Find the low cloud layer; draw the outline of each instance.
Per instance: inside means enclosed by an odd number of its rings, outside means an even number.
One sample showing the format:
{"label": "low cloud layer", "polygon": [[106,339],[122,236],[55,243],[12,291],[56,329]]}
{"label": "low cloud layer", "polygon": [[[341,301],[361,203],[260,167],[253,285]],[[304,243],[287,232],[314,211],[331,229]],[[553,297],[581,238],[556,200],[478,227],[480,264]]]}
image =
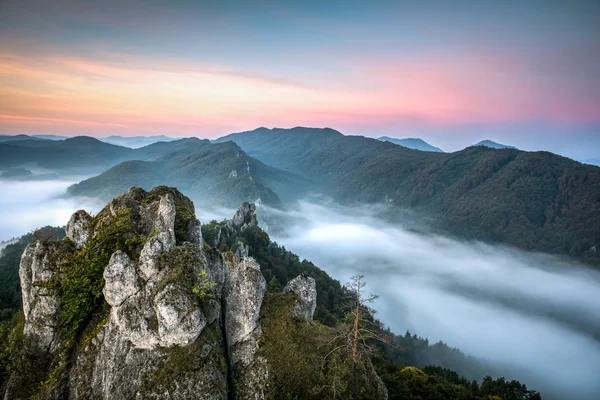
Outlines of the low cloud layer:
{"label": "low cloud layer", "polygon": [[362,210],[326,207],[309,203],[301,203],[299,210],[290,214],[291,226],[286,235],[273,238],[301,257],[311,260],[343,283],[356,273],[364,274],[372,292],[381,295],[375,306],[381,320],[401,335],[408,329],[434,341],[442,340],[472,355],[482,357],[503,368],[509,378],[517,379],[542,392],[543,398],[595,399],[600,391],[600,317],[600,273],[568,260],[473,242],[462,242],[439,236],[421,234],[389,225],[373,216],[372,210]]}
{"label": "low cloud layer", "polygon": [[59,226],[65,226],[73,212],[82,209],[92,212],[96,212],[104,205],[96,200],[87,198],[62,198],[68,187],[77,181],[63,180],[41,181],[0,181],[0,237],[0,241],[19,236],[46,225]]}
{"label": "low cloud layer", "polygon": [[[567,260],[474,242],[462,242],[439,236],[419,233],[387,224],[375,216],[381,209],[349,209],[303,202],[296,211],[283,213],[261,208],[258,217],[263,221],[278,220],[278,230],[270,229],[272,238],[301,257],[309,259],[343,283],[356,273],[365,274],[371,291],[380,295],[375,307],[379,312],[379,318],[395,332],[401,334],[408,329],[434,341],[442,340],[470,354],[487,359],[503,370],[509,379],[517,379],[542,393],[544,399],[596,399],[600,389],[600,299],[600,272]],[[104,204],[92,199],[66,199],[61,197],[72,181],[5,182],[0,180],[0,241],[23,234],[44,225],[65,225],[73,212],[79,209],[97,212]],[[234,210],[205,207],[197,203],[196,212],[203,223],[232,217]]]}

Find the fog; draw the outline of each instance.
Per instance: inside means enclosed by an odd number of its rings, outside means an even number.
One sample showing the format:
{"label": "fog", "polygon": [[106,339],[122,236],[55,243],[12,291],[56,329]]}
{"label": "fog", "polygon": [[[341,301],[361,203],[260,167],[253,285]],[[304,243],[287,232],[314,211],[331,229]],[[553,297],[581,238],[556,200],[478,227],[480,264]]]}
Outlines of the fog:
{"label": "fog", "polygon": [[[473,242],[466,242],[400,228],[378,219],[381,208],[350,209],[337,206],[301,202],[295,211],[280,212],[260,206],[259,217],[262,221],[277,221],[277,230],[269,230],[271,238],[303,258],[309,259],[343,283],[357,273],[364,274],[370,290],[380,296],[375,305],[380,319],[396,333],[403,334],[407,329],[429,339],[431,343],[441,340],[470,354],[491,361],[511,379],[516,379],[541,392],[544,399],[597,399],[600,389],[600,273],[568,260]],[[21,235],[44,225],[64,226],[74,211],[82,208],[95,214],[104,204],[92,199],[68,199],[62,197],[72,181],[58,181],[0,182],[0,241]],[[196,203],[196,214],[203,223],[232,217],[234,210],[222,208],[207,208]]]}
{"label": "fog", "polygon": [[63,198],[66,190],[70,185],[82,179],[72,180],[22,181],[0,181],[0,241],[19,236],[46,225],[59,226],[65,226],[73,212],[83,208],[89,212],[97,212],[103,205],[98,200],[87,198]]}
{"label": "fog", "polygon": [[600,273],[567,260],[474,242],[463,242],[429,234],[422,234],[389,225],[375,217],[375,209],[362,210],[326,207],[305,202],[295,212],[287,213],[288,225],[287,235],[271,238],[303,258],[309,259],[343,283],[356,273],[364,274],[372,292],[380,295],[375,307],[381,320],[399,335],[408,329],[430,339],[430,343],[441,340],[466,352],[493,362],[511,379],[517,379],[540,392],[544,398],[597,399],[600,389]]}

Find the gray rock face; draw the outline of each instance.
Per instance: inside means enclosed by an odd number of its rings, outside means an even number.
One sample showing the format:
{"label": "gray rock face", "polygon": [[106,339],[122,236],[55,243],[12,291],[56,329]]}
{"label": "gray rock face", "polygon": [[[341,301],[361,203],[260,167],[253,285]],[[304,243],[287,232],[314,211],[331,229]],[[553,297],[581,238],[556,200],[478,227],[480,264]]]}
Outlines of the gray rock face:
{"label": "gray rock face", "polygon": [[[76,357],[67,369],[68,384],[52,396],[57,398],[134,399],[227,399],[228,393],[225,342],[222,327],[222,292],[227,272],[222,258],[206,254],[203,248],[199,220],[189,220],[185,245],[177,245],[175,235],[176,206],[172,193],[156,194],[148,204],[146,191],[135,188],[110,202],[100,223],[111,223],[110,216],[129,215],[133,231],[141,236],[153,235],[143,246],[138,260],[131,259],[124,251],[116,250],[104,270],[104,297],[110,308],[108,315],[97,322],[98,326],[75,353]],[[48,354],[59,354],[62,345],[59,333],[60,300],[48,288],[47,282],[61,279],[54,256],[62,242],[38,243],[27,247],[21,261],[20,270],[25,316],[25,335],[31,349]],[[70,238],[79,248],[92,238],[87,228],[92,218],[83,212],[78,212],[71,218],[67,230]],[[207,271],[210,280],[216,282],[212,299],[200,300],[193,290],[194,276],[200,276],[202,271]]]}
{"label": "gray rock face", "polygon": [[[174,231],[176,210],[173,197],[168,192],[156,203],[137,209],[142,227],[149,225],[161,232],[148,240],[141,251],[139,261],[134,263],[123,251],[114,252],[104,272],[105,285],[103,291],[105,299],[111,307],[109,319],[98,335],[78,358],[76,380],[82,383],[74,386],[73,391],[84,398],[90,389],[94,395],[104,399],[115,398],[180,398],[227,399],[227,389],[226,371],[221,370],[224,340],[220,334],[221,330],[218,326],[221,307],[219,302],[211,301],[202,306],[197,300],[190,287],[184,286],[184,276],[173,278],[186,271],[190,274],[199,274],[201,270],[207,269],[210,275],[219,275],[222,265],[208,267],[207,258],[200,247],[188,245],[187,250],[196,256],[183,259],[162,257],[175,250],[176,243]],[[178,351],[188,352],[201,343],[213,349],[210,353],[216,362],[209,361],[209,353],[196,356],[205,359],[200,369],[193,365],[181,365],[174,360],[172,353]],[[157,371],[168,367],[180,368],[182,372],[172,379],[162,383],[156,376]],[[201,225],[196,221],[189,230],[197,234],[191,238],[191,242],[201,243],[198,230],[193,229]],[[222,282],[214,289],[216,294],[220,294],[224,277],[220,277]],[[87,372],[87,379],[81,379],[82,372]],[[154,382],[150,387],[146,382]],[[214,333],[206,333],[207,329]]]}
{"label": "gray rock face", "polygon": [[298,297],[293,306],[293,310],[294,314],[311,322],[312,322],[317,303],[317,298],[316,283],[314,278],[302,275],[290,280],[283,290],[284,293],[291,292],[295,293]]}
{"label": "gray rock face", "polygon": [[239,208],[236,212],[231,221],[232,225],[234,229],[242,231],[252,226],[257,226],[258,224],[256,216],[256,205],[246,202],[241,204]]}
{"label": "gray rock face", "polygon": [[59,334],[58,329],[60,305],[58,297],[47,288],[47,284],[56,278],[57,264],[52,255],[56,248],[54,243],[38,243],[28,245],[22,256],[19,269],[22,292],[23,310],[25,318],[24,335],[28,342],[38,351],[46,354],[53,353],[58,349],[59,341]]}
{"label": "gray rock face", "polygon": [[84,242],[89,238],[89,232],[88,227],[91,222],[91,216],[87,212],[83,210],[79,210],[73,214],[66,226],[66,235],[78,248],[82,246]]}
{"label": "gray rock face", "polygon": [[[210,243],[216,247],[217,247],[221,244],[226,243],[233,237],[249,228],[258,226],[256,214],[256,205],[246,202],[241,204],[231,220],[226,221],[224,225],[220,226],[219,230],[216,236],[215,243]],[[237,254],[242,257],[247,256],[247,249],[242,246],[238,246],[241,251]]]}
{"label": "gray rock face", "polygon": [[[171,194],[160,197],[155,227],[162,229],[158,235],[150,238],[143,248],[137,265],[131,262],[125,253],[118,251],[114,253],[104,273],[105,285],[103,291],[107,303],[112,307],[109,323],[120,327],[122,335],[138,348],[151,349],[158,346],[169,347],[174,345],[185,346],[197,339],[206,325],[206,319],[196,301],[193,293],[176,282],[169,283],[170,265],[161,265],[161,256],[171,251],[175,243],[174,229],[175,217],[175,205]],[[203,266],[199,264],[187,266],[195,273],[199,273]]]}
{"label": "gray rock face", "polygon": [[266,360],[257,354],[259,347],[259,341],[261,330],[259,322],[260,310],[266,290],[266,282],[261,272],[258,264],[253,258],[244,258],[230,270],[226,280],[224,289],[225,311],[225,326],[230,362],[233,372],[233,380],[236,396],[242,399],[261,399],[265,398],[264,390],[268,375]]}

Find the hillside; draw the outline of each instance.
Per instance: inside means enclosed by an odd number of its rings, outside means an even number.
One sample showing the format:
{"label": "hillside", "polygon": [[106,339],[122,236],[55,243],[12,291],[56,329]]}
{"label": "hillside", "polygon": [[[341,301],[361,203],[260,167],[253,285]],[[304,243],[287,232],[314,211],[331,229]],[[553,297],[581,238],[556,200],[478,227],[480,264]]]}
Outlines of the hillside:
{"label": "hillside", "polygon": [[[480,385],[448,369],[432,366],[421,369],[385,358],[385,342],[359,345],[360,358],[354,358],[346,339],[353,331],[341,304],[356,297],[351,288],[343,287],[317,267],[278,246],[258,227],[254,205],[243,203],[231,220],[200,226],[192,202],[175,188],[158,187],[149,192],[136,188],[113,200],[95,217],[78,210],[66,225],[67,238],[60,240],[40,233],[39,240],[26,246],[18,268],[24,308],[9,321],[0,322],[0,388],[7,399],[46,398],[88,398],[261,399],[389,399],[420,398],[476,399],[539,400],[541,395],[518,382],[485,377]],[[365,321],[383,336],[388,335],[365,308]],[[404,347],[394,347],[394,358],[402,357]],[[406,342],[413,352],[423,346],[410,344]],[[421,338],[407,336],[415,344]]]}
{"label": "hillside", "polygon": [[239,147],[232,143],[212,144],[208,140],[190,139],[181,140],[167,143],[157,143],[135,151],[135,157],[154,161],[126,161],[95,177],[83,181],[69,188],[68,194],[74,196],[91,196],[107,200],[118,194],[126,192],[131,186],[139,186],[149,190],[153,187],[164,184],[178,185],[198,201],[235,207],[239,202],[260,200],[266,204],[278,206],[281,200],[280,196],[285,199],[291,196],[290,191],[295,188],[295,193],[301,193],[306,184],[306,180],[291,173],[269,167],[246,155]]}
{"label": "hillside", "polygon": [[365,137],[347,136],[330,129],[295,128],[290,130],[261,128],[253,131],[239,133],[222,137],[219,141],[233,140],[248,154],[269,165],[302,175],[313,182],[320,192],[342,203],[354,205],[380,203],[388,204],[392,219],[400,211],[408,209],[425,218],[437,229],[461,237],[511,245],[529,250],[568,255],[600,266],[600,195],[600,168],[583,164],[548,152],[526,152],[513,149],[494,149],[484,146],[471,147],[455,153],[440,153],[416,151]]}
{"label": "hillside", "polygon": [[39,168],[63,172],[82,174],[107,168],[120,162],[131,158],[133,154],[131,149],[105,143],[90,137],[81,136],[58,141],[39,139],[18,140],[0,143],[0,169],[22,167]]}
{"label": "hillside", "polygon": [[383,136],[376,139],[382,141],[387,141],[411,149],[434,152],[444,152],[440,148],[433,146],[419,138],[407,138],[401,139],[388,137],[386,136]]}

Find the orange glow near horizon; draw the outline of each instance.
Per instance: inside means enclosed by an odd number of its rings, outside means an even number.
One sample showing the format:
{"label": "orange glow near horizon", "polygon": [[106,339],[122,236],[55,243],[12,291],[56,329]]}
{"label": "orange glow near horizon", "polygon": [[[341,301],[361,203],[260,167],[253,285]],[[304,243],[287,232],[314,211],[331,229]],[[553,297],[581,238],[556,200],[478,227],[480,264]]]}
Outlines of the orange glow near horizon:
{"label": "orange glow near horizon", "polygon": [[103,60],[54,56],[36,57],[5,53],[0,55],[0,127],[5,133],[110,134],[134,135],[138,134],[213,135],[262,126],[282,126],[305,125],[339,127],[389,121],[416,120],[436,125],[455,125],[473,123],[510,123],[540,118],[560,123],[599,121],[600,117],[599,107],[561,91],[560,87],[528,80],[527,71],[509,60],[489,60],[482,57],[462,60],[398,61],[382,60],[347,70],[344,79],[345,85],[323,79],[293,81],[221,66],[206,65],[183,59],[158,59],[109,53]]}

